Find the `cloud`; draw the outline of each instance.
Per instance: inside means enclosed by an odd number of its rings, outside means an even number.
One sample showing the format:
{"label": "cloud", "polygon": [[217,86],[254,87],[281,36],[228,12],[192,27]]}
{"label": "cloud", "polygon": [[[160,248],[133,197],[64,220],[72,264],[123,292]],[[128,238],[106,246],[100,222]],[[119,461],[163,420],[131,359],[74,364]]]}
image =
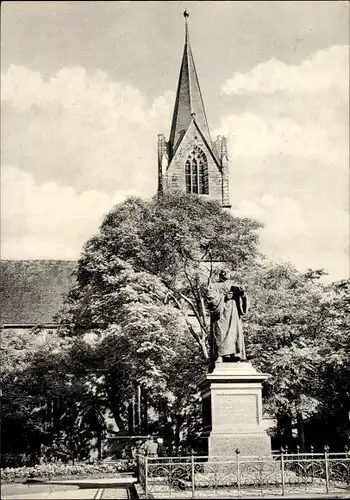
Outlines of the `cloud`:
{"label": "cloud", "polygon": [[74,260],[78,258],[85,242],[98,231],[103,215],[111,209],[113,205],[122,201],[132,195],[141,195],[134,190],[121,191],[112,196],[100,191],[94,190],[78,193],[71,187],[61,186],[54,182],[39,185],[35,183],[33,176],[12,166],[3,166],[2,171],[2,192],[1,203],[2,225],[2,245],[1,254],[3,259],[61,259]]}
{"label": "cloud", "polygon": [[[237,99],[237,95],[248,100],[247,105],[239,115],[235,113],[223,117],[220,129],[227,129],[234,138],[234,154],[248,156],[253,159],[262,159],[271,154],[284,156],[289,155],[301,160],[320,161],[336,168],[348,169],[349,105],[349,47],[336,45],[318,52],[297,66],[290,66],[280,61],[273,59],[259,64],[248,73],[235,73],[233,77],[222,85],[223,93]],[[256,168],[260,164],[255,161],[250,168]]]}
{"label": "cloud", "polygon": [[2,145],[3,165],[10,165],[2,167],[2,258],[50,258],[77,259],[84,243],[99,227],[103,214],[109,211],[114,205],[133,193],[147,198],[156,194],[157,182],[157,133],[167,133],[170,126],[171,113],[175,97],[173,92],[168,92],[149,103],[142,92],[126,83],[111,80],[106,73],[99,71],[89,75],[82,67],[64,68],[45,81],[41,74],[28,68],[12,65],[2,76]]}
{"label": "cloud", "polygon": [[[236,73],[222,86],[222,92],[228,95],[273,94],[277,92],[287,92],[291,94],[301,93],[313,96],[320,92],[328,92],[329,90],[343,92],[348,92],[349,84],[349,74],[348,70],[349,60],[349,47],[344,45],[335,45],[325,49],[321,50],[306,59],[299,65],[289,65],[274,58],[256,65],[249,73]],[[329,65],[331,62],[331,69]]]}
{"label": "cloud", "polygon": [[300,270],[323,268],[329,273],[329,279],[339,279],[349,276],[349,212],[335,207],[329,207],[320,213],[318,205],[306,206],[292,198],[269,194],[265,194],[250,201],[244,201],[237,207],[233,211],[236,216],[247,216],[264,221],[265,225],[260,235],[261,251],[275,261],[290,261]]}
{"label": "cloud", "polygon": [[3,124],[2,129],[2,154],[4,164],[19,165],[21,169],[31,173],[39,183],[54,180],[63,185],[69,185],[80,191],[97,189],[112,192],[116,190],[137,189],[142,184],[145,195],[152,195],[156,192],[157,170],[157,159],[156,152],[157,134],[168,131],[175,94],[169,92],[150,103],[139,90],[124,82],[113,81],[101,70],[89,75],[82,67],[63,68],[45,82],[41,74],[24,67],[12,65],[2,77]]}
{"label": "cloud", "polygon": [[[334,279],[349,276],[349,115],[349,77],[348,46],[334,46],[318,52],[296,66],[290,66],[274,59],[259,64],[249,72],[236,74],[221,87],[223,91],[231,100],[228,105],[233,111],[222,118],[217,134],[228,135],[231,163],[231,192],[234,209],[237,214],[256,217],[266,223],[261,235],[262,249],[270,258],[291,261],[299,268],[324,267]],[[234,107],[240,104],[240,113],[234,112]]]}
{"label": "cloud", "polygon": [[[3,258],[77,258],[83,244],[98,228],[103,214],[132,193],[147,197],[155,194],[157,179],[156,141],[158,132],[168,134],[175,93],[169,92],[149,102],[142,92],[125,82],[112,80],[107,74],[100,71],[89,73],[81,67],[63,68],[47,80],[41,74],[20,66],[11,66],[2,76],[2,155],[4,164],[2,178]],[[290,260],[299,268],[324,267],[334,279],[348,274],[349,139],[348,48],[337,45],[318,52],[299,64],[291,66],[275,59],[260,63],[248,73],[236,73],[221,86],[227,104],[219,126],[213,135],[224,134],[229,139],[231,196],[235,214],[257,217],[266,224],[261,234],[262,249],[271,259]]]}

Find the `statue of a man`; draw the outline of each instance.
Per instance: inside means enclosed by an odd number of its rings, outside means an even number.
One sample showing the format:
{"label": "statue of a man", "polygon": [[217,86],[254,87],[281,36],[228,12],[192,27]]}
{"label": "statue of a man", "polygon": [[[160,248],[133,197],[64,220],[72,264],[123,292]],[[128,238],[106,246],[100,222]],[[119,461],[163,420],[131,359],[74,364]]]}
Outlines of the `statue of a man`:
{"label": "statue of a man", "polygon": [[208,305],[211,315],[211,352],[212,360],[219,362],[233,362],[246,360],[245,346],[241,321],[240,317],[247,313],[248,307],[248,301],[245,292],[231,281],[227,270],[222,269],[219,274],[219,281],[214,283],[209,287],[207,299],[208,299]]}

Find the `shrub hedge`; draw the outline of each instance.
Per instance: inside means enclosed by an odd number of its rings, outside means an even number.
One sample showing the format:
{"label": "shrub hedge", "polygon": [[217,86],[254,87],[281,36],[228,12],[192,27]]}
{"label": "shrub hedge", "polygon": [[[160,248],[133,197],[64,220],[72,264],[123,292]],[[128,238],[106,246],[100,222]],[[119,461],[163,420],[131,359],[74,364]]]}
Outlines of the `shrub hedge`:
{"label": "shrub hedge", "polygon": [[72,475],[76,478],[82,478],[87,477],[100,478],[122,472],[134,472],[136,465],[135,461],[128,460],[122,460],[114,463],[102,463],[89,464],[81,463],[73,465],[69,464],[55,463],[42,464],[31,467],[24,466],[13,468],[8,467],[1,470],[1,481],[9,483],[18,482],[22,482],[28,479],[61,479],[66,478],[72,479]]}

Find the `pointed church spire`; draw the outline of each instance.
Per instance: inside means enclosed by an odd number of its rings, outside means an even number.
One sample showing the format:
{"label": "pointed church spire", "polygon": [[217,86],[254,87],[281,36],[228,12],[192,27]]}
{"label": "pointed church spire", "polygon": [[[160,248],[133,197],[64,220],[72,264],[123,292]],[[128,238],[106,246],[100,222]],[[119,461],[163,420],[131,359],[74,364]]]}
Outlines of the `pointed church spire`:
{"label": "pointed church spire", "polygon": [[169,141],[170,149],[172,155],[174,154],[180,142],[192,120],[195,119],[198,127],[208,143],[211,144],[210,134],[205,112],[203,101],[199,85],[198,78],[190,45],[189,38],[188,21],[189,13],[185,10],[184,14],[185,22],[185,43],[181,67],[174,110]]}

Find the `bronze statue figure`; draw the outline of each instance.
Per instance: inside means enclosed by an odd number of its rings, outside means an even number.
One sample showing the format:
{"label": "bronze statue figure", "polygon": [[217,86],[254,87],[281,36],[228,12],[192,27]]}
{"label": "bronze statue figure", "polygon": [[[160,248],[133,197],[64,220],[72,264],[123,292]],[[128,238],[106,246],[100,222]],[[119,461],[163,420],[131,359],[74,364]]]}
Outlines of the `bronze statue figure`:
{"label": "bronze statue figure", "polygon": [[248,311],[248,300],[245,292],[230,279],[227,270],[222,269],[219,274],[219,281],[212,284],[209,288],[207,297],[208,301],[208,305],[211,315],[211,355],[212,361],[221,362],[230,362],[245,361],[246,357],[244,339],[241,318]]}

